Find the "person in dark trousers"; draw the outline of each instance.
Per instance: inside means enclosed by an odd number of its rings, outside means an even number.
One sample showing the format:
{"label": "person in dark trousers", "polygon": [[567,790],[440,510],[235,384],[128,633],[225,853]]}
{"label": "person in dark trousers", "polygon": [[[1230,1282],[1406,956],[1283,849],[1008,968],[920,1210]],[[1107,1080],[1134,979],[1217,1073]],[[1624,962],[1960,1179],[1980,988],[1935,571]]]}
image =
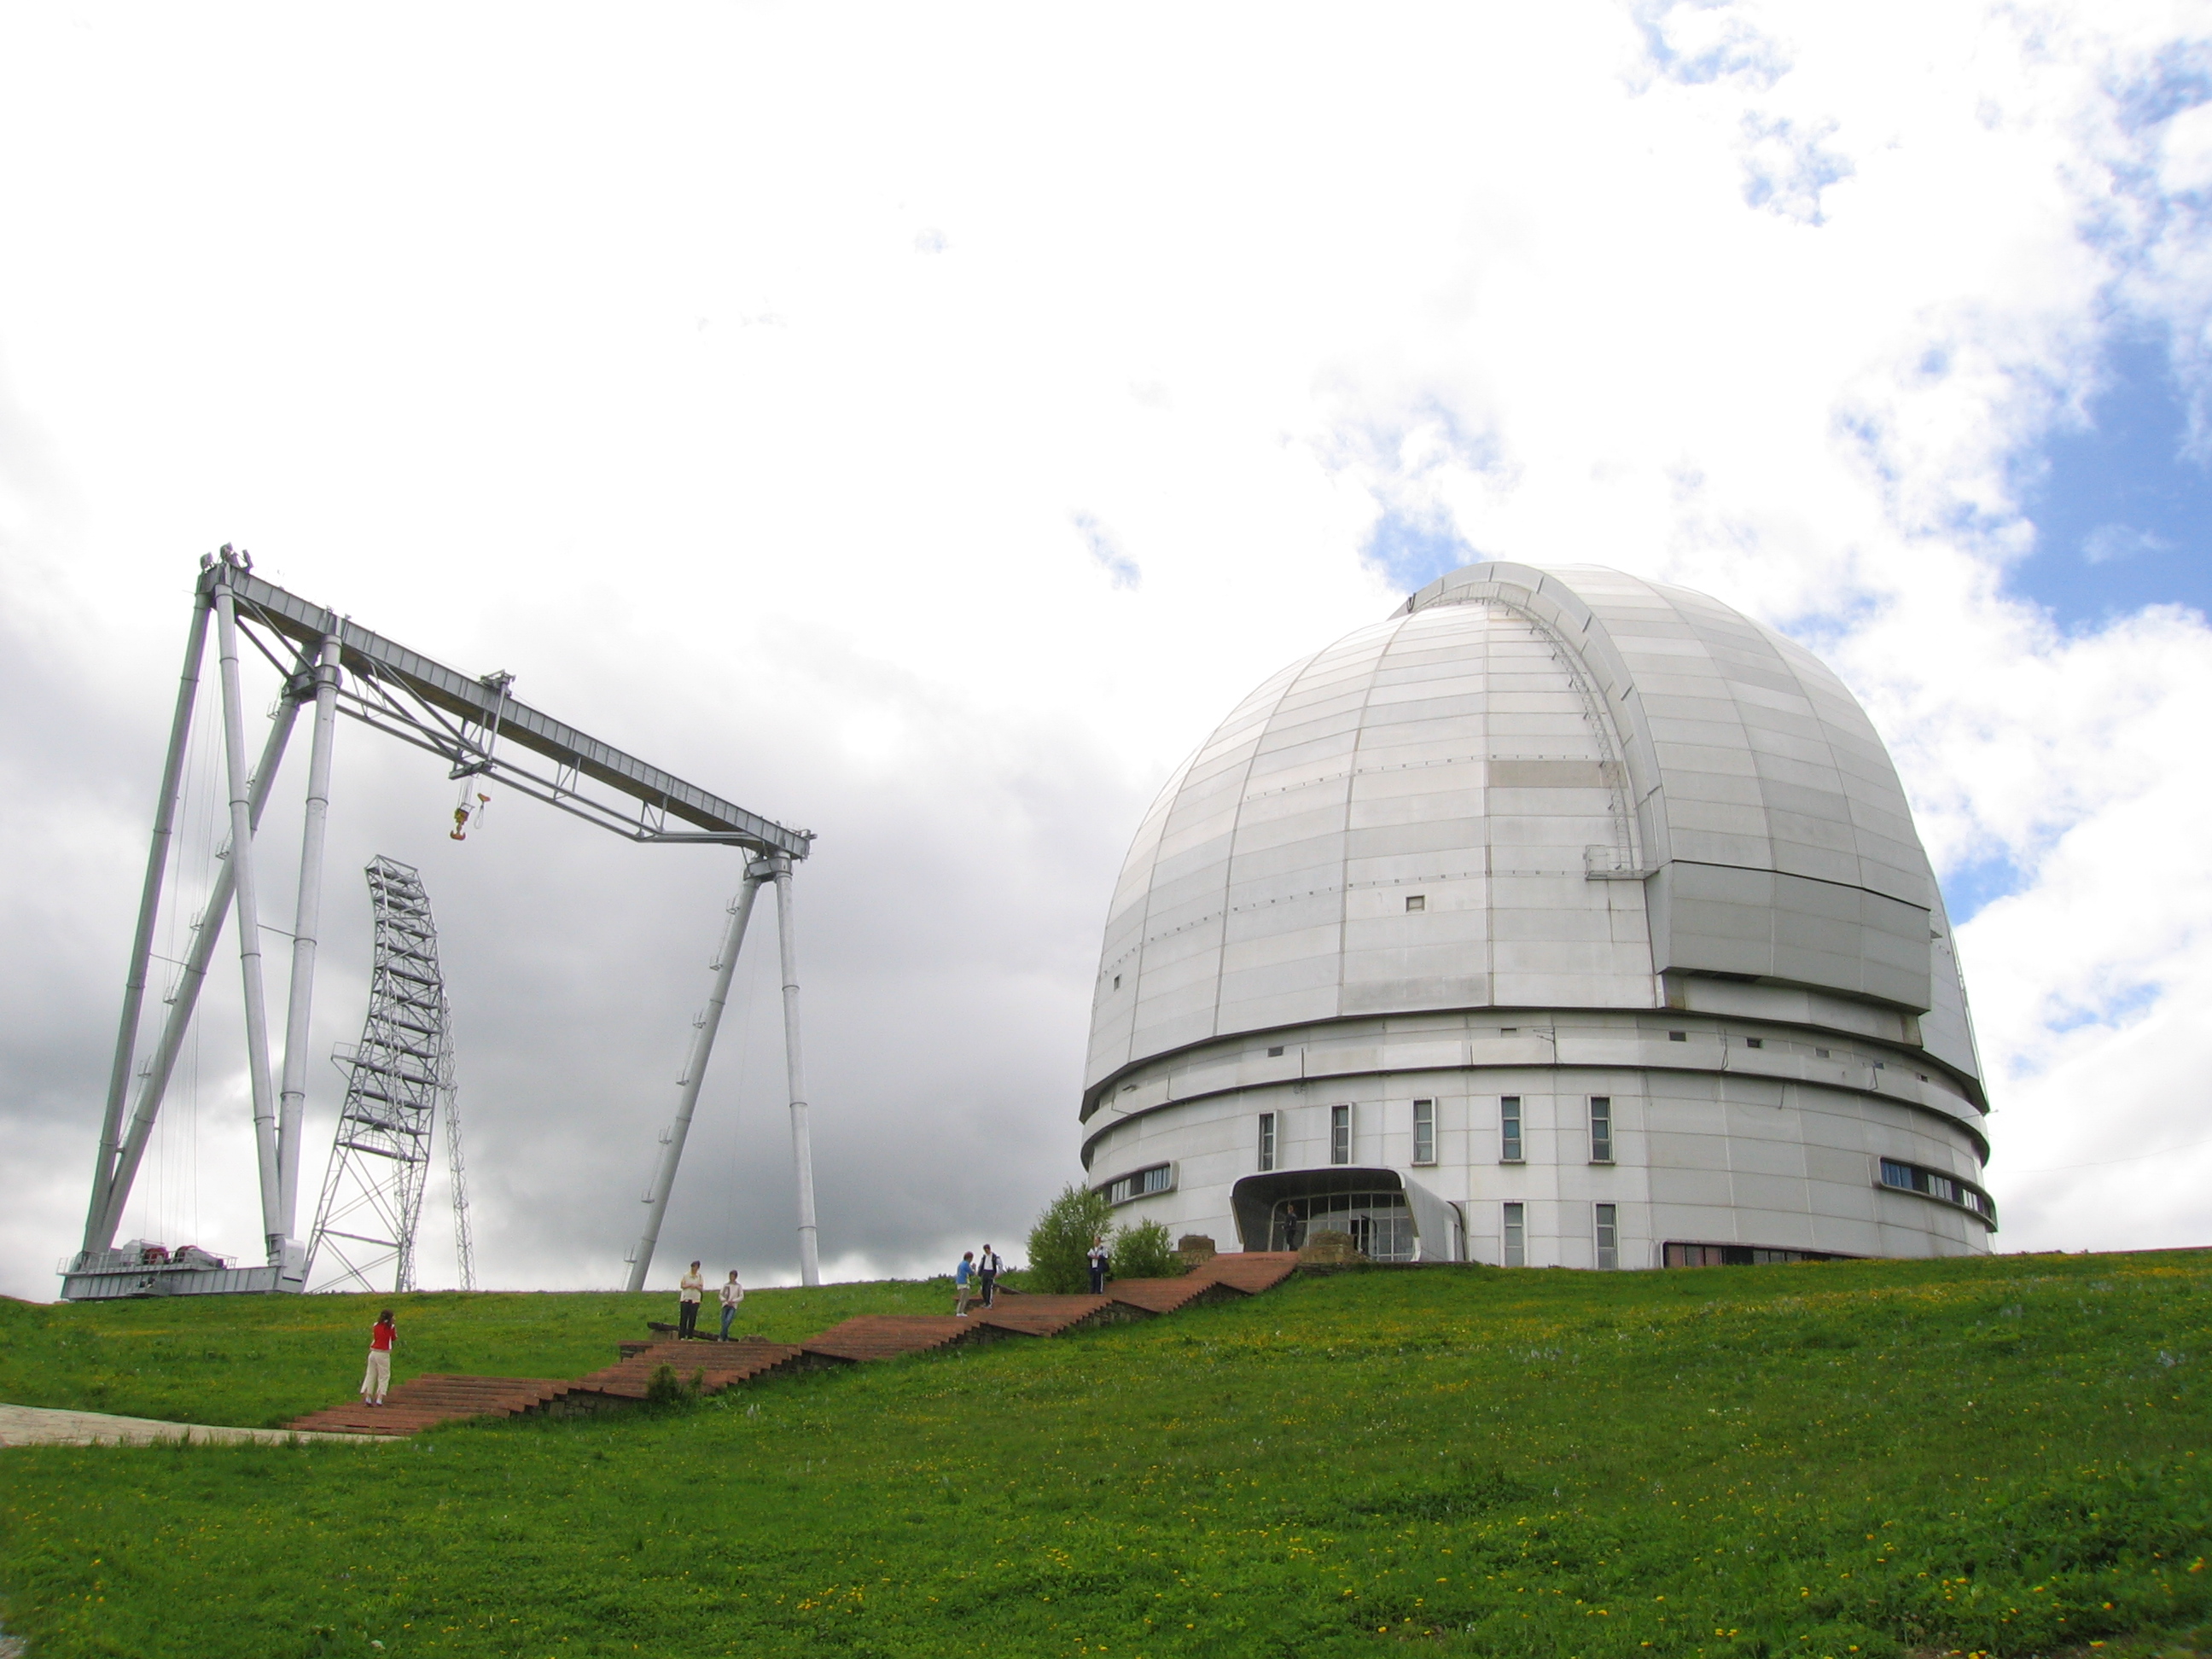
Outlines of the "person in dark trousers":
{"label": "person in dark trousers", "polygon": [[1103,1294],[1109,1266],[1109,1256],[1103,1237],[1094,1237],[1088,1255],[1091,1294]]}
{"label": "person in dark trousers", "polygon": [[994,1306],[996,1280],[1003,1267],[1002,1260],[986,1242],[977,1259],[977,1269],[982,1304],[987,1310]]}
{"label": "person in dark trousers", "polygon": [[373,1328],[368,1364],[361,1390],[365,1406],[383,1407],[389,1387],[392,1351],[397,1335],[392,1310],[383,1310]]}
{"label": "person in dark trousers", "polygon": [[700,1261],[695,1261],[679,1283],[679,1340],[695,1336],[704,1286]]}
{"label": "person in dark trousers", "polygon": [[955,1278],[956,1303],[955,1317],[966,1317],[968,1304],[973,1294],[974,1252],[965,1252],[956,1270]]}

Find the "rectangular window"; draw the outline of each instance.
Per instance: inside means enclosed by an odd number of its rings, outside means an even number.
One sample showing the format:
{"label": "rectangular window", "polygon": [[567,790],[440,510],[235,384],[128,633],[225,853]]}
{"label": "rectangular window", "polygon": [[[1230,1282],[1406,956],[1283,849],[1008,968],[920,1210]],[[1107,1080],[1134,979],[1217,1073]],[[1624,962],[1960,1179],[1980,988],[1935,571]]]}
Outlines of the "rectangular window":
{"label": "rectangular window", "polygon": [[1591,1097],[1589,1102],[1590,1162],[1601,1164],[1613,1163],[1611,1103],[1607,1097]]}
{"label": "rectangular window", "polygon": [[1757,1037],[1745,1038],[1745,1045],[1747,1048],[1757,1049],[1763,1048],[1765,1039]]}
{"label": "rectangular window", "polygon": [[1425,908],[1425,895],[1411,895],[1407,896],[1405,907],[1408,913],[1424,912]]}
{"label": "rectangular window", "polygon": [[1257,1169],[1263,1172],[1273,1170],[1276,1166],[1276,1114],[1270,1112],[1259,1115],[1258,1121]]}
{"label": "rectangular window", "polygon": [[1417,1165],[1434,1164],[1436,1161],[1435,1104],[1431,1099],[1418,1099],[1413,1102],[1413,1163]]}
{"label": "rectangular window", "polygon": [[1523,1160],[1522,1100],[1520,1097],[1509,1096],[1500,1098],[1501,1147],[1500,1162],[1516,1163]]}
{"label": "rectangular window", "polygon": [[1687,1032],[1684,1030],[1670,1030],[1667,1033],[1669,1042],[1686,1042],[1687,1039]]}
{"label": "rectangular window", "polygon": [[1619,1266],[1617,1225],[1617,1206],[1611,1204],[1595,1205],[1597,1266],[1600,1269],[1616,1269]]}
{"label": "rectangular window", "polygon": [[1334,1164],[1349,1164],[1352,1161],[1352,1108],[1347,1103],[1331,1107],[1330,1132],[1330,1162]]}
{"label": "rectangular window", "polygon": [[1526,1266],[1525,1231],[1525,1205],[1520,1202],[1508,1202],[1504,1205],[1504,1265],[1510,1267]]}

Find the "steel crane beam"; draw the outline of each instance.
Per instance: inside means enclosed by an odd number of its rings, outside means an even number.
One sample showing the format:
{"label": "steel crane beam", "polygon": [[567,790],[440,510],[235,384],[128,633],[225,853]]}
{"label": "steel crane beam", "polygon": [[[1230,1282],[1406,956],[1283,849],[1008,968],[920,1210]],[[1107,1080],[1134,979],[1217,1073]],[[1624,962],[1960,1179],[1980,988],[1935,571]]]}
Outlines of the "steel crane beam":
{"label": "steel crane beam", "polygon": [[[761,854],[804,859],[811,849],[811,833],[776,823],[600,741],[507,696],[501,677],[469,678],[233,565],[220,564],[203,574],[202,588],[210,592],[226,586],[234,597],[241,623],[258,622],[289,641],[302,657],[312,658],[326,635],[339,639],[343,667],[359,682],[340,698],[346,713],[452,759],[458,768],[477,770],[637,840],[647,842],[725,841]],[[580,791],[587,780],[637,803],[635,819]],[[551,764],[550,778],[514,764],[504,753],[510,747],[524,750]]]}

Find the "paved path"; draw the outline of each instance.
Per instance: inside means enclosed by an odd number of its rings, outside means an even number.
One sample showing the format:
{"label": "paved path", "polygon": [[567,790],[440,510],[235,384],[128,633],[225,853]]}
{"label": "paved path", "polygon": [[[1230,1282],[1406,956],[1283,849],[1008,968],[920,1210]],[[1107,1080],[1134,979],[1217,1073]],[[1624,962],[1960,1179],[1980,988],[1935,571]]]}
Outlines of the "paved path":
{"label": "paved path", "polygon": [[0,1447],[40,1444],[148,1444],[188,1437],[194,1443],[245,1442],[285,1444],[295,1439],[363,1442],[360,1434],[298,1433],[288,1429],[257,1429],[184,1424],[94,1413],[0,1404]]}

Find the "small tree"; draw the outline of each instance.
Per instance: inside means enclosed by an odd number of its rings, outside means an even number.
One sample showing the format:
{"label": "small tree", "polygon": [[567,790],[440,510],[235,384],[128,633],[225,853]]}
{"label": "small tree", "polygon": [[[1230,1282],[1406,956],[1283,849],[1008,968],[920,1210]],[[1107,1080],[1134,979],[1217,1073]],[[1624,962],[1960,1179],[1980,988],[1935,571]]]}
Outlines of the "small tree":
{"label": "small tree", "polygon": [[1045,1207],[1030,1231],[1027,1243],[1029,1289],[1043,1293],[1075,1293],[1088,1289],[1088,1254],[1092,1240],[1110,1236],[1110,1207],[1103,1194],[1071,1183]]}
{"label": "small tree", "polygon": [[1112,1270],[1116,1277],[1135,1279],[1179,1277],[1188,1270],[1188,1264],[1175,1252],[1170,1235],[1165,1224],[1155,1219],[1121,1228],[1109,1244]]}

